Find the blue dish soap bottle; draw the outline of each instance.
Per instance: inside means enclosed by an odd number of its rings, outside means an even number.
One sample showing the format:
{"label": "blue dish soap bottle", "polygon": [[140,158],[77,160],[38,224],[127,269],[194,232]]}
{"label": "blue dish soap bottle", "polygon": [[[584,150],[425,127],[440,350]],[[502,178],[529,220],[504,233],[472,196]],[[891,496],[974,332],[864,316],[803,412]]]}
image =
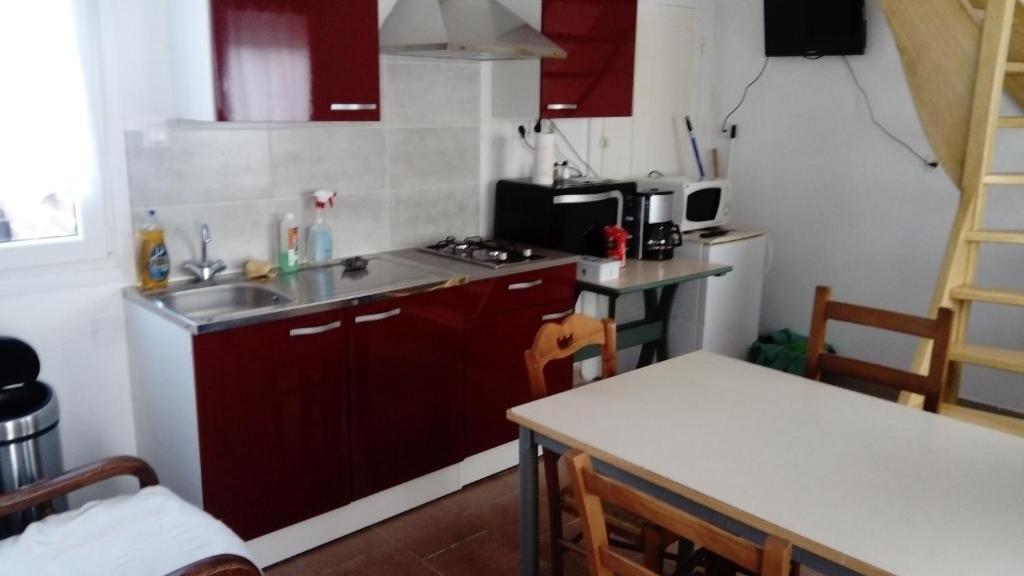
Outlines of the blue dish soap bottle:
{"label": "blue dish soap bottle", "polygon": [[328,190],[319,190],[313,193],[316,209],[315,223],[308,230],[308,254],[312,263],[325,263],[331,260],[333,256],[333,237],[331,229],[325,222],[325,210],[333,206],[336,193]]}

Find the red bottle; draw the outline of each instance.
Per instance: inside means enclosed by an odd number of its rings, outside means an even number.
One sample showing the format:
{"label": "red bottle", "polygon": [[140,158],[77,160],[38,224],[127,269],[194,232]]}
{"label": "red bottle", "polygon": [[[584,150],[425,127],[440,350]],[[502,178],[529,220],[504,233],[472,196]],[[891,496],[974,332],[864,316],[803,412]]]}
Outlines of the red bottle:
{"label": "red bottle", "polygon": [[619,226],[607,225],[604,229],[606,244],[606,256],[607,258],[619,261],[619,266],[624,267],[626,263],[626,255],[628,235],[627,231],[623,228]]}

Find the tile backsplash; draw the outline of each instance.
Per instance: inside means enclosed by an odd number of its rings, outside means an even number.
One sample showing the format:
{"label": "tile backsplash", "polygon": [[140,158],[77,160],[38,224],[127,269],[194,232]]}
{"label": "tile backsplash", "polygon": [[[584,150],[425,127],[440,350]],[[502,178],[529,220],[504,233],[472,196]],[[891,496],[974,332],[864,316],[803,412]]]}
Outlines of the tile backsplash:
{"label": "tile backsplash", "polygon": [[155,208],[167,231],[167,244],[176,278],[182,276],[181,263],[199,257],[199,227],[206,222],[211,231],[210,257],[223,259],[235,271],[248,259],[275,259],[278,220],[284,212],[294,212],[305,230],[315,218],[311,194],[315,189],[331,189],[339,193],[334,208],[326,214],[334,234],[334,253],[338,257],[414,246],[448,234],[467,235],[479,233],[480,161],[480,71],[477,63],[384,57],[381,66],[382,123],[239,124],[171,123],[166,143],[146,146],[141,132],[127,133],[129,185],[134,221],[141,223],[148,209]]}

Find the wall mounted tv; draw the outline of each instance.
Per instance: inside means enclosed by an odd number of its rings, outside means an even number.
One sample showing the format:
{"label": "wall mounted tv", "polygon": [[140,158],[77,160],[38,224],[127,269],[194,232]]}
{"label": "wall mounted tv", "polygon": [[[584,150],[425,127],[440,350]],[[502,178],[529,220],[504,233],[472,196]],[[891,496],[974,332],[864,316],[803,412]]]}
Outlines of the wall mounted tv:
{"label": "wall mounted tv", "polygon": [[767,56],[801,56],[856,55],[864,54],[866,42],[865,0],[764,0]]}

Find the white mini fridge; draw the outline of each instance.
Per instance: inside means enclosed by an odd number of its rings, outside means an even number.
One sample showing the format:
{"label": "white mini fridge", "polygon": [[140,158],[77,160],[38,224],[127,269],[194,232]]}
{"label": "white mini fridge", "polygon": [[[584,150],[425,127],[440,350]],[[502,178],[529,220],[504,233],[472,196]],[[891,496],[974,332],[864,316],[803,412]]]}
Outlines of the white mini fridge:
{"label": "white mini fridge", "polygon": [[763,231],[736,231],[715,238],[700,239],[700,231],[685,234],[683,246],[676,251],[679,256],[733,266],[733,271],[721,277],[714,277],[681,285],[674,304],[669,327],[669,352],[672,357],[699,350],[704,350],[744,360],[749,349],[759,335],[763,279],[771,263],[769,240]]}

